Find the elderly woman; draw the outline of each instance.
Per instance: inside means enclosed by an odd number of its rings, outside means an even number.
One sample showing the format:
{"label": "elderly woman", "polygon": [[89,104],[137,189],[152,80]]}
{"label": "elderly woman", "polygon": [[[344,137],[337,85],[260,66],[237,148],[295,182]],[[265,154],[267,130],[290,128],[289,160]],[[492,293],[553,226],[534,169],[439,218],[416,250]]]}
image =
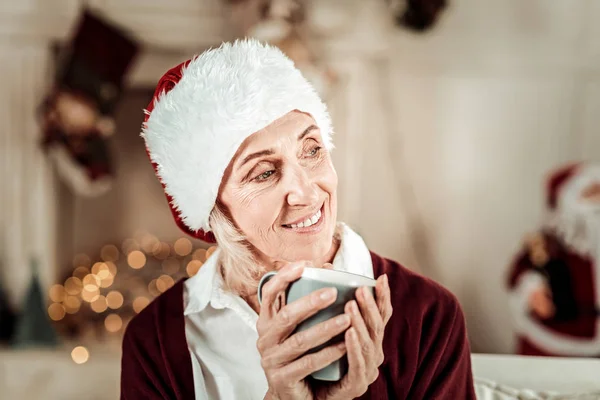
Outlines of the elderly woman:
{"label": "elderly woman", "polygon": [[[168,71],[159,82],[143,128],[147,151],[162,183],[177,224],[191,236],[216,243],[220,246],[194,277],[177,283],[130,322],[123,341],[121,396],[126,399],[475,399],[464,316],[454,296],[437,284],[369,251],[362,239],[347,226],[337,222],[337,176],[331,160],[332,128],[326,106],[293,64],[278,49],[250,40],[224,44]],[[339,269],[378,279],[374,297],[368,290],[357,289],[356,300],[347,303],[344,314],[300,333],[293,332],[297,324],[334,302],[337,292],[332,288],[323,289],[287,305],[280,301],[281,293],[309,267]],[[349,370],[339,382],[318,383],[308,376],[346,355]],[[261,306],[257,300],[257,285],[263,273],[277,269],[278,273],[263,288]],[[306,352],[341,333],[346,340],[316,352]]]}

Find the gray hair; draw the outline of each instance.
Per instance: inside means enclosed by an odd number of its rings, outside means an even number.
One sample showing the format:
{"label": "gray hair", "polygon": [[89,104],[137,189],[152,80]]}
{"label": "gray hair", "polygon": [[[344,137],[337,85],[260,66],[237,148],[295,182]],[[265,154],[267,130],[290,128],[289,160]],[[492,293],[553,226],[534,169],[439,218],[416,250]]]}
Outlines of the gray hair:
{"label": "gray hair", "polygon": [[240,295],[249,295],[257,290],[259,278],[266,272],[266,268],[258,262],[252,250],[252,246],[247,240],[245,236],[234,224],[225,206],[218,201],[210,214],[209,223],[212,231],[216,239],[220,249],[218,261],[223,275],[225,288],[230,290]]}

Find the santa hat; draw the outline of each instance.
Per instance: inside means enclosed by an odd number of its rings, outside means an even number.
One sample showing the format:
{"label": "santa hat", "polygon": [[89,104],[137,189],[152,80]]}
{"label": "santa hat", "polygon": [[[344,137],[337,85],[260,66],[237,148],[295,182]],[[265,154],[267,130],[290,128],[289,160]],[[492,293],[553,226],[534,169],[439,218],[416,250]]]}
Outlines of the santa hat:
{"label": "santa hat", "polygon": [[147,110],[142,132],[148,154],[165,191],[172,213],[178,226],[192,237],[215,243],[214,236],[210,233],[209,216],[215,204],[224,171],[240,146],[245,139],[291,111],[297,110],[311,115],[320,129],[326,149],[333,149],[331,121],[326,106],[312,86],[288,58],[278,48],[249,39],[222,44],[219,48],[210,50],[169,70],[160,80]]}

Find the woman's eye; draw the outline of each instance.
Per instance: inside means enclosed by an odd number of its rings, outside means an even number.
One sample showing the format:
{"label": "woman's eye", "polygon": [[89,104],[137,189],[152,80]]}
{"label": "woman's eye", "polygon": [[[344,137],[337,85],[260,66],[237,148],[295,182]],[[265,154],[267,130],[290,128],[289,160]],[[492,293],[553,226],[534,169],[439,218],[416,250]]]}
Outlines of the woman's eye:
{"label": "woman's eye", "polygon": [[312,157],[313,157],[319,153],[321,149],[321,147],[317,146],[318,147],[314,147],[309,153],[309,156]]}
{"label": "woman's eye", "polygon": [[259,175],[254,179],[257,181],[262,181],[268,179],[275,171],[273,170],[269,170]]}

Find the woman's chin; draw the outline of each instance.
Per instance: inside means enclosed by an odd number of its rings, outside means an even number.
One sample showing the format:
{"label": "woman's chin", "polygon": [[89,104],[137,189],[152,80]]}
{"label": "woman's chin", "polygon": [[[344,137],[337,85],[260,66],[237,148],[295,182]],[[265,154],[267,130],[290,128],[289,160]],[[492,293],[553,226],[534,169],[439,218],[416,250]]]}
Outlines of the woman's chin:
{"label": "woman's chin", "polygon": [[[287,252],[287,254],[283,254],[283,259],[289,260],[289,262],[306,261],[313,261],[322,260],[326,258],[330,252],[332,245],[332,238],[325,240],[318,242],[313,242],[304,244],[296,243],[285,247],[293,251]],[[315,267],[320,267],[320,265],[315,265]]]}

